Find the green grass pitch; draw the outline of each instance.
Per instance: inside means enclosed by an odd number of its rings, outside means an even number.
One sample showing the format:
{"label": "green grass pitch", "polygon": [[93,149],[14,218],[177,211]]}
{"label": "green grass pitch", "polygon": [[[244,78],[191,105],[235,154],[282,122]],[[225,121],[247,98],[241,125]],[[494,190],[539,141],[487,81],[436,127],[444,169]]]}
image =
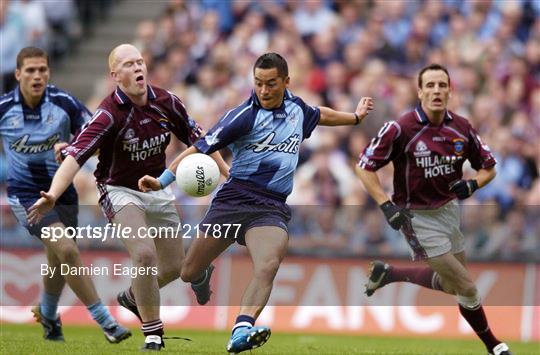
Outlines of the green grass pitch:
{"label": "green grass pitch", "polygon": [[[479,340],[453,340],[387,337],[345,336],[289,334],[275,332],[265,346],[252,351],[253,355],[273,354],[277,355],[328,354],[397,354],[432,355],[441,354],[470,355],[487,354]],[[0,324],[0,354],[10,355],[21,354],[71,355],[84,354],[140,354],[139,349],[144,340],[140,331],[132,327],[133,336],[120,344],[108,344],[97,327],[87,327],[65,326],[64,331],[67,343],[61,344],[46,342],[41,338],[42,333],[40,325],[24,325]],[[229,332],[196,331],[176,329],[169,329],[165,335],[187,337],[193,341],[171,339],[166,341],[166,347],[161,353],[192,354],[226,354],[225,347],[229,337]],[[540,343],[530,343],[508,342],[515,355],[540,355]]]}

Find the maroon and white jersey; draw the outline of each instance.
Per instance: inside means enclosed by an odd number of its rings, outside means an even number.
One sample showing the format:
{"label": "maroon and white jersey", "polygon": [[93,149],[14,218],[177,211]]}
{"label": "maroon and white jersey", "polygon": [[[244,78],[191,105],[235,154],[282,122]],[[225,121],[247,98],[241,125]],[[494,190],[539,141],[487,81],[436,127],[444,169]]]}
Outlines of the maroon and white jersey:
{"label": "maroon and white jersey", "polygon": [[202,130],[187,114],[185,107],[179,98],[168,91],[148,85],[148,102],[146,106],[142,107],[132,104],[127,95],[118,88],[101,103],[93,117],[83,128],[72,144],[65,149],[64,153],[73,156],[80,166],[99,148],[99,161],[95,174],[96,182],[112,185],[125,187],[138,190],[137,183],[140,178],[146,174],[156,177],[162,173],[166,166],[165,150],[171,139],[171,132],[182,142],[190,146],[200,137]]}
{"label": "maroon and white jersey", "polygon": [[447,111],[443,123],[439,126],[432,125],[423,111],[419,104],[415,110],[404,115],[396,121],[386,122],[377,135],[364,150],[360,156],[359,166],[369,171],[376,171],[391,161],[394,165],[394,176],[393,181],[394,193],[392,197],[393,202],[400,206],[415,209],[435,209],[455,198],[455,194],[449,192],[449,185],[453,182],[462,178],[462,167],[465,160],[469,160],[473,168],[477,170],[494,166],[496,162],[487,145],[485,145],[466,119],[452,112]]}

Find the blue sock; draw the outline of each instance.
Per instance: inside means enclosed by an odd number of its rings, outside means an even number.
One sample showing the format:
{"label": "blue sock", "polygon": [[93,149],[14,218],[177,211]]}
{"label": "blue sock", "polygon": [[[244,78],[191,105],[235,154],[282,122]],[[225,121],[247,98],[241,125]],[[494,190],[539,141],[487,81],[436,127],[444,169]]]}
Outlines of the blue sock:
{"label": "blue sock", "polygon": [[57,312],[60,294],[56,295],[43,292],[40,299],[40,312],[42,316],[50,320],[57,320]]}
{"label": "blue sock", "polygon": [[236,322],[232,330],[233,335],[237,329],[245,327],[251,327],[254,325],[255,321],[256,320],[252,317],[247,315],[240,315],[236,318]]}
{"label": "blue sock", "polygon": [[111,326],[116,324],[116,322],[107,309],[102,303],[103,302],[99,301],[94,304],[87,307],[93,319],[99,324],[101,328],[108,328]]}

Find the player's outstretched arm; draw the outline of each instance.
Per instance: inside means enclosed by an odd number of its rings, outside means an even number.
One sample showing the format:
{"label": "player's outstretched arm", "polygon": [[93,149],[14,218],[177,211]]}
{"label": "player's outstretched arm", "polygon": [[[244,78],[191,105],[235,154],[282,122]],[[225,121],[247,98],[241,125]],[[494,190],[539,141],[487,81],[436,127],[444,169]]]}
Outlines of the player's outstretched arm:
{"label": "player's outstretched arm", "polygon": [[228,164],[225,161],[219,152],[220,151],[217,151],[209,155],[216,161],[216,162],[219,168],[220,173],[227,179],[229,178],[229,174],[230,168]]}
{"label": "player's outstretched arm", "polygon": [[175,180],[175,173],[177,168],[181,160],[187,156],[193,154],[197,152],[197,149],[193,146],[191,146],[178,155],[164,172],[157,178],[151,177],[153,176],[146,175],[139,179],[138,184],[139,189],[143,192],[156,191],[164,188]]}
{"label": "player's outstretched arm", "polygon": [[[178,155],[166,170],[157,178],[147,175],[143,176],[138,182],[138,187],[142,192],[155,191],[162,189],[175,180],[174,172],[175,172],[180,162],[187,156],[199,152],[193,145],[185,150],[179,155]],[[224,175],[227,179],[229,176],[229,166],[223,159],[219,152],[215,152],[210,155],[216,162],[222,175]]]}
{"label": "player's outstretched arm", "polygon": [[357,175],[362,182],[367,191],[372,198],[376,201],[379,206],[390,199],[384,190],[381,184],[376,172],[365,170],[358,166],[356,166],[355,170]]}
{"label": "player's outstretched arm", "polygon": [[[179,155],[178,155],[170,165],[168,169],[172,172],[176,172],[177,167],[182,160],[189,155],[200,152],[195,146],[191,146],[185,150]],[[209,154],[216,162],[222,175],[227,178],[229,177],[229,172],[230,168],[224,160],[221,155],[217,150],[215,153]]]}
{"label": "player's outstretched arm", "polygon": [[71,156],[68,155],[55,174],[48,192],[40,191],[41,198],[28,209],[28,217],[29,223],[34,224],[39,222],[45,215],[49,211],[54,207],[56,201],[64,192],[72,182],[80,167],[76,160]]}
{"label": "player's outstretched arm", "polygon": [[157,178],[151,177],[153,176],[146,175],[139,179],[138,184],[139,189],[143,192],[156,191],[164,188],[175,180],[175,173],[177,168],[181,160],[187,156],[193,154],[197,152],[197,149],[193,146],[191,146],[178,155],[164,172]]}
{"label": "player's outstretched arm", "polygon": [[384,191],[376,172],[369,171],[357,166],[356,171],[357,175],[360,179],[371,196],[377,203],[381,209],[391,227],[396,230],[398,230],[409,220],[414,217],[409,210],[398,206],[393,203]]}
{"label": "player's outstretched arm", "polygon": [[189,155],[199,152],[198,151],[195,147],[196,146],[190,146],[175,158],[171,164],[169,166],[168,170],[173,171],[171,172],[176,172],[178,166],[181,161],[182,160]]}
{"label": "player's outstretched arm", "polygon": [[485,169],[479,169],[475,178],[477,182],[479,188],[483,187],[493,180],[497,174],[495,166]]}
{"label": "player's outstretched arm", "polygon": [[362,97],[359,102],[354,113],[338,111],[332,109],[327,107],[319,107],[320,111],[320,116],[319,125],[328,126],[353,125],[358,125],[368,114],[374,108],[373,99],[370,97]]}

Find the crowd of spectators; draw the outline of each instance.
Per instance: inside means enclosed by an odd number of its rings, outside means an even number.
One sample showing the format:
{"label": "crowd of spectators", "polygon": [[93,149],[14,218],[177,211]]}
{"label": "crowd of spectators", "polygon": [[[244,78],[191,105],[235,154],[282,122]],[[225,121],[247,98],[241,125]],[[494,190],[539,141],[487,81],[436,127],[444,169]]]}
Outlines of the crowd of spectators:
{"label": "crowd of spectators", "polygon": [[[497,157],[498,174],[494,181],[463,204],[463,225],[470,257],[478,259],[521,260],[540,260],[540,180],[538,174],[540,157],[540,2],[528,0],[443,0],[373,1],[319,0],[232,1],[210,0],[192,1],[172,0],[158,19],[139,23],[134,42],[142,51],[148,65],[151,82],[174,92],[183,100],[191,116],[208,130],[225,112],[247,99],[252,87],[252,65],[259,55],[268,51],[278,52],[288,60],[291,79],[290,90],[312,105],[325,105],[351,113],[361,95],[374,97],[376,108],[359,127],[318,128],[302,146],[300,163],[295,179],[295,188],[288,201],[293,207],[290,247],[292,253],[331,256],[408,256],[406,245],[400,236],[387,225],[382,214],[368,197],[352,170],[359,153],[386,120],[394,120],[417,104],[416,74],[421,67],[434,61],[449,67],[453,92],[449,109],[468,118]],[[81,225],[99,216],[90,166],[77,179],[82,207]],[[209,199],[190,199],[177,192],[181,213],[187,223],[196,223]],[[110,80],[104,79],[89,104],[92,110],[114,86]],[[391,192],[391,165],[382,170],[382,183]],[[181,146],[177,141],[169,147],[170,156],[175,156]]]}
{"label": "crowd of spectators", "polygon": [[63,57],[73,49],[81,38],[87,38],[93,26],[98,20],[106,17],[115,0],[0,0],[0,37],[1,41],[0,62],[0,93],[11,91],[16,83],[13,73],[15,69],[17,53],[26,46],[35,46],[45,49],[50,55],[52,63],[56,65]]}

